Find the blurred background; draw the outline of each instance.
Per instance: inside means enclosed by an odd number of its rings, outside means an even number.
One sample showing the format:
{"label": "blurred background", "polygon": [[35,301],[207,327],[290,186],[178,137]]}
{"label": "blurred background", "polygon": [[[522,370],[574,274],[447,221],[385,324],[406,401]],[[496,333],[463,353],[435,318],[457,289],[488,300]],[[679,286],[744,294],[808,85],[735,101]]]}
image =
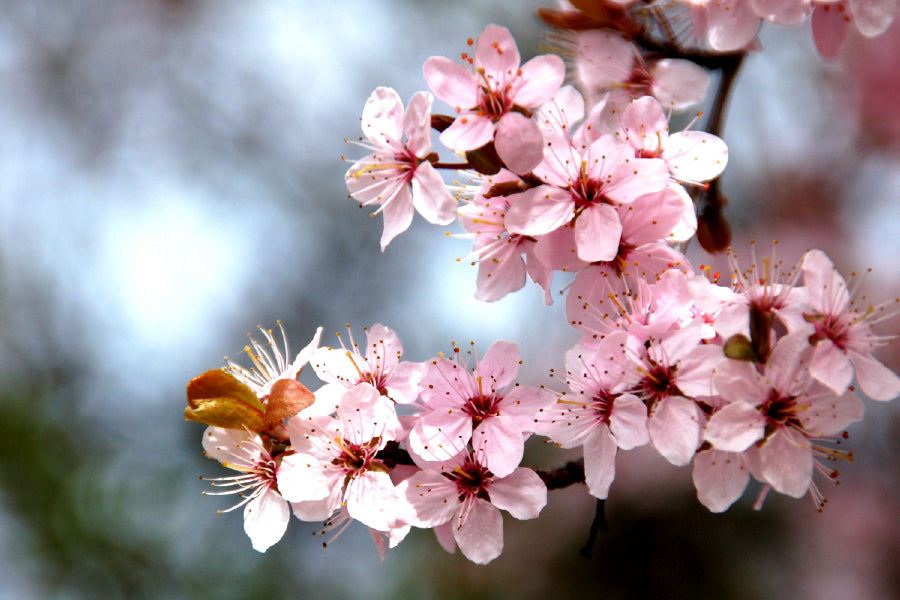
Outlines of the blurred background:
{"label": "blurred background", "polygon": [[[264,555],[252,551],[239,514],[215,515],[229,500],[202,496],[201,476],[224,476],[225,468],[201,455],[201,425],[182,420],[187,380],[240,354],[248,332],[282,319],[295,350],[306,344],[319,324],[326,328],[325,345],[349,321],[360,338],[363,326],[381,322],[398,331],[409,360],[426,360],[457,340],[484,348],[501,337],[521,345],[525,384],[543,384],[577,336],[565,326],[562,300],[549,309],[533,284],[493,305],[474,301],[475,268],[454,260],[469,253],[468,243],[421,221],[380,253],[381,220],[346,197],[343,154],[356,159],[365,152],[342,139],[358,137],[360,111],[372,88],[391,85],[406,99],[424,87],[421,66],[430,55],[456,56],[491,21],[511,28],[526,59],[540,52],[541,28],[533,15],[540,2],[371,0],[342,2],[201,0],[1,0],[0,30],[0,600],[108,598],[647,598],[900,598],[900,408],[867,401],[866,418],[849,429],[855,463],[842,466],[840,487],[820,482],[830,503],[820,515],[810,501],[771,496],[760,513],[751,509],[758,486],[724,515],[711,515],[696,501],[688,469],[674,469],[648,449],[621,454],[607,509],[611,531],[598,539],[592,561],[580,558],[594,504],[581,486],[553,492],[539,520],[506,522],[504,555],[484,568],[441,550],[431,532],[416,530],[382,562],[363,527],[352,527],[325,550],[314,525],[293,520],[284,539]],[[750,56],[734,90],[724,134],[731,154],[723,185],[738,252],[756,238],[764,255],[777,238],[780,257],[793,264],[807,247],[823,248],[845,274],[873,267],[860,286],[876,302],[900,296],[900,110],[900,27],[873,41],[855,37],[839,60],[826,63],[815,54],[808,27],[762,29],[763,52]],[[546,451],[533,439],[528,461],[539,466],[561,465],[573,455]],[[896,343],[877,354],[892,369],[900,368]],[[692,245],[692,261],[724,266]],[[898,333],[900,320],[882,323],[881,334]]]}

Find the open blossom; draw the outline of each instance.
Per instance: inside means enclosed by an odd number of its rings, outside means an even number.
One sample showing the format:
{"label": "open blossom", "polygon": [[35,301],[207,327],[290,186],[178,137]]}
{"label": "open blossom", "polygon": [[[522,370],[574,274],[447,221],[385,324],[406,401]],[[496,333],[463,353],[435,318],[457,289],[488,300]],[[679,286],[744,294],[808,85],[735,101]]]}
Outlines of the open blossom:
{"label": "open blossom", "polygon": [[648,95],[655,97],[665,106],[674,110],[680,110],[699,104],[705,99],[711,76],[703,68],[688,60],[673,58],[664,58],[657,60],[645,58],[634,44],[621,35],[608,29],[590,29],[571,33],[574,37],[574,70],[579,87],[584,91],[592,105],[605,104],[607,110],[624,106],[632,99]]}
{"label": "open blossom", "polygon": [[309,358],[315,373],[327,384],[316,391],[316,400],[332,408],[338,405],[339,399],[346,389],[364,383],[369,383],[383,395],[400,404],[412,403],[418,396],[420,382],[426,370],[425,364],[399,360],[404,350],[398,336],[392,329],[377,323],[366,329],[366,344],[363,352],[351,337],[350,348],[320,348]]}
{"label": "open blossom", "polygon": [[356,162],[346,173],[345,180],[351,196],[363,205],[377,204],[384,217],[384,228],[380,246],[384,250],[393,238],[407,229],[411,223],[414,209],[432,224],[447,225],[455,220],[457,204],[429,159],[431,155],[431,114],[432,96],[424,92],[414,94],[405,112],[400,97],[392,88],[379,87],[369,97],[362,115],[362,130],[373,153]]}
{"label": "open blossom", "polygon": [[409,436],[410,450],[425,460],[432,461],[444,460],[465,450],[471,440],[473,447],[483,449],[483,463],[496,475],[501,477],[512,473],[523,458],[525,437],[532,431],[535,414],[554,400],[549,392],[536,388],[513,385],[520,365],[518,349],[514,343],[502,340],[494,343],[471,372],[457,359],[439,357],[431,361],[428,373],[423,380],[421,397],[426,410],[418,416]]}
{"label": "open blossom", "polygon": [[323,416],[294,416],[288,422],[287,427],[294,453],[285,456],[283,462],[291,466],[288,476],[279,480],[279,487],[283,496],[292,503],[294,514],[302,520],[313,521],[328,519],[342,506],[346,506],[349,516],[376,530],[387,532],[399,526],[400,511],[388,467],[375,456],[401,429],[392,403],[383,399],[376,389],[367,383],[345,390],[335,417]]}
{"label": "open blossom", "polygon": [[636,350],[628,354],[635,362],[635,368],[642,378],[630,390],[643,400],[648,410],[648,429],[652,445],[673,465],[682,466],[690,462],[701,442],[701,414],[694,398],[715,395],[716,390],[713,376],[724,357],[720,346],[700,343],[704,332],[702,321],[695,320],[688,326],[668,332],[637,346]]}
{"label": "open blossom", "polygon": [[475,237],[473,252],[465,260],[478,258],[478,269],[476,298],[488,302],[497,300],[524,286],[527,274],[545,290],[545,304],[551,304],[550,285],[552,278],[552,268],[542,262],[536,253],[538,240],[534,237],[511,233],[506,229],[505,216],[513,196],[507,190],[515,190],[518,185],[525,185],[518,176],[507,170],[501,170],[496,176],[486,177],[480,189],[471,202],[461,208],[459,212],[460,223]]}
{"label": "open blossom", "polygon": [[424,67],[424,77],[433,94],[454,108],[458,114],[452,125],[440,134],[441,143],[458,152],[473,150],[493,141],[498,154],[510,170],[520,174],[527,173],[540,162],[542,150],[541,134],[536,124],[529,118],[530,112],[551,98],[560,87],[565,76],[565,65],[559,57],[554,55],[541,55],[520,66],[521,59],[515,42],[508,30],[496,25],[488,25],[475,43],[474,57],[463,56],[473,67],[472,71],[445,57],[430,57]]}
{"label": "open blossom", "polygon": [[503,477],[495,475],[479,457],[479,453],[465,451],[442,462],[438,470],[422,470],[401,482],[397,487],[398,494],[409,505],[408,518],[412,525],[423,528],[434,528],[443,547],[452,553],[457,544],[464,556],[475,563],[486,564],[501,554],[503,547],[503,525],[500,509],[506,510],[514,517],[522,520],[536,518],[547,502],[547,489],[538,475],[532,470],[520,467]]}
{"label": "open blossom", "polygon": [[284,330],[279,322],[284,343],[283,352],[278,346],[271,330],[259,328],[266,341],[265,345],[250,337],[250,344],[243,349],[255,366],[248,369],[226,358],[227,365],[224,370],[249,387],[262,400],[267,399],[275,383],[283,380],[294,381],[318,346],[322,331],[320,326],[310,343],[299,352],[293,361],[288,363],[290,352]]}
{"label": "open blossom", "polygon": [[803,318],[814,330],[809,339],[816,348],[809,368],[813,376],[839,394],[843,393],[850,385],[854,373],[862,391],[874,400],[889,400],[900,395],[900,378],[872,356],[873,348],[886,342],[888,338],[876,335],[872,330],[872,322],[883,316],[884,306],[870,306],[861,312],[855,307],[845,281],[825,254],[819,250],[811,250],[804,257],[802,265],[805,285],[809,296],[809,309],[803,313]]}
{"label": "open blossom", "polygon": [[816,457],[823,452],[816,443],[819,439],[835,435],[862,416],[862,403],[855,394],[848,392],[840,396],[813,380],[809,371],[812,349],[803,333],[782,336],[774,348],[763,373],[758,372],[753,363],[729,360],[720,366],[715,377],[718,392],[727,404],[712,415],[703,436],[716,449],[733,453],[749,451],[753,462],[758,462],[759,476],[777,491],[795,497],[803,496],[810,487]]}
{"label": "open blossom", "polygon": [[210,426],[204,433],[202,442],[206,455],[221,462],[225,466],[241,473],[234,476],[207,479],[218,491],[204,493],[210,495],[223,495],[238,494],[242,500],[224,512],[228,512],[244,506],[244,528],[255,550],[263,552],[280,540],[286,530],[290,514],[288,504],[279,493],[277,478],[284,471],[279,461],[275,460],[265,448],[260,437],[252,432]]}
{"label": "open blossom", "polygon": [[582,105],[559,105],[542,112],[547,141],[542,162],[535,169],[533,174],[545,183],[518,194],[506,214],[506,223],[510,232],[528,235],[548,234],[569,224],[573,226],[578,258],[587,262],[612,260],[618,252],[623,228],[617,207],[632,203],[637,197],[661,191],[668,183],[668,171],[664,161],[654,158],[636,158],[633,150],[610,133],[588,142],[581,130],[571,133],[570,125],[581,118]]}
{"label": "open blossom", "polygon": [[589,349],[579,345],[566,353],[567,383],[573,393],[560,395],[556,403],[541,412],[535,427],[536,433],[547,436],[558,445],[565,448],[583,447],[585,479],[590,494],[601,499],[606,498],[615,475],[615,460],[618,449],[629,450],[647,443],[649,439],[646,407],[636,395],[622,392],[635,382],[634,372],[623,367],[625,348],[628,337],[627,332],[616,332],[605,337],[597,348]]}
{"label": "open blossom", "polygon": [[630,103],[623,112],[620,127],[616,133],[619,138],[629,143],[635,150],[636,156],[646,158],[660,158],[665,161],[673,178],[683,183],[700,183],[713,180],[721,174],[727,165],[728,150],[723,140],[712,134],[699,131],[685,131],[669,134],[668,121],[659,102],[651,96],[645,96]]}

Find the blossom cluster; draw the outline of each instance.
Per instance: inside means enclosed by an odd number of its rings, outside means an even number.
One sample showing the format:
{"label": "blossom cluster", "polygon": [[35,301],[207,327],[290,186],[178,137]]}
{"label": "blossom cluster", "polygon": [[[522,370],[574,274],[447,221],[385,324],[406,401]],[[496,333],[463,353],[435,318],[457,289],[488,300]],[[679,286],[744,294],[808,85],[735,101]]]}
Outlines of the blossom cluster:
{"label": "blossom cluster", "polygon": [[[323,522],[336,535],[354,520],[367,526],[381,553],[401,542],[413,527],[434,529],[441,546],[487,564],[503,551],[502,509],[518,519],[535,519],[547,502],[547,474],[522,466],[526,441],[534,435],[563,448],[582,448],[584,472],[564,484],[585,483],[588,493],[603,501],[610,493],[618,451],[649,445],[674,466],[691,466],[699,501],[714,512],[725,511],[743,495],[752,477],[760,483],[759,507],[770,490],[797,498],[808,493],[821,509],[825,499],[813,475],[837,480],[835,461],[853,458],[841,445],[847,427],[863,415],[859,392],[878,402],[900,396],[900,378],[872,355],[888,339],[872,328],[897,310],[859,298],[823,252],[811,249],[792,267],[769,256],[742,270],[737,255],[729,251],[731,274],[724,278],[687,260],[682,251],[717,207],[714,191],[729,158],[726,144],[716,134],[692,129],[669,131],[672,114],[705,101],[710,74],[695,61],[646,50],[628,17],[658,4],[608,0],[573,3],[545,18],[550,22],[592,21],[559,38],[569,62],[549,53],[524,62],[507,29],[490,24],[457,62],[445,57],[429,57],[423,68],[429,91],[416,92],[405,106],[395,90],[379,86],[364,105],[360,143],[370,153],[354,162],[344,177],[351,197],[383,215],[382,251],[420,215],[428,222],[445,226],[457,221],[474,244],[468,259],[478,266],[475,297],[494,302],[534,280],[550,304],[554,273],[567,271],[574,279],[564,289],[567,322],[581,338],[565,355],[565,373],[553,372],[563,390],[519,385],[520,355],[515,343],[497,340],[483,355],[457,347],[422,362],[406,361],[396,332],[378,323],[366,330],[366,343],[321,347],[321,327],[294,359],[269,330],[245,349],[255,365],[250,370],[232,361],[189,382],[186,418],[209,425],[202,440],[205,452],[239,474],[210,480],[213,494],[239,494],[246,531],[255,549],[263,552],[282,537],[292,515],[303,521]],[[867,36],[893,15],[893,3],[804,0],[687,1],[696,31],[717,51],[750,45],[761,19],[793,24],[811,15],[816,31],[835,10],[846,14]],[[432,145],[432,130],[462,162],[444,162]],[[447,186],[439,170],[463,170],[467,184]],[[307,365],[322,383],[313,392],[298,380]],[[432,114],[435,97],[451,107],[452,115]]]}

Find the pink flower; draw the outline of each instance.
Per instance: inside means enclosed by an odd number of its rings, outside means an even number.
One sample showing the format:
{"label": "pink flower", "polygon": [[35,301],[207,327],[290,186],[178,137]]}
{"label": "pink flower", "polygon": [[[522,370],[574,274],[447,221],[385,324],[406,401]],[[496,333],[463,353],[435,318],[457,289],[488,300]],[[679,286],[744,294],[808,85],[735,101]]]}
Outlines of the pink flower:
{"label": "pink flower", "polygon": [[380,324],[375,324],[366,330],[365,358],[351,336],[349,349],[320,348],[309,358],[315,373],[327,384],[315,392],[317,401],[330,408],[336,407],[345,390],[363,383],[371,384],[381,394],[400,404],[407,404],[417,400],[420,382],[426,370],[425,364],[399,360],[404,349],[395,331]]}
{"label": "pink flower", "polygon": [[510,233],[505,226],[505,216],[514,195],[494,191],[496,187],[525,185],[519,177],[509,171],[501,170],[499,174],[485,179],[479,191],[470,203],[459,210],[460,221],[467,231],[475,236],[473,253],[461,260],[478,259],[476,298],[488,302],[495,301],[524,286],[527,274],[544,288],[546,304],[552,304],[549,291],[552,278],[552,268],[544,264],[535,253],[538,240],[533,237]]}
{"label": "pink flower", "polygon": [[463,452],[445,461],[437,470],[422,470],[397,485],[398,494],[409,504],[408,519],[413,526],[424,528],[434,527],[443,547],[452,553],[457,544],[464,556],[475,563],[487,564],[501,554],[503,547],[503,527],[500,509],[506,510],[514,517],[522,520],[536,518],[547,502],[547,491],[545,485],[535,472],[526,468],[517,468],[504,477],[496,476],[478,457],[478,453]]}
{"label": "pink flower", "polygon": [[875,400],[889,400],[900,394],[900,378],[871,355],[874,347],[885,343],[889,338],[876,335],[872,330],[872,323],[883,317],[884,306],[870,306],[861,312],[854,306],[845,281],[825,254],[819,250],[812,250],[805,255],[802,265],[805,283],[809,296],[809,310],[802,315],[814,329],[809,341],[815,345],[815,352],[809,369],[813,376],[839,394],[848,389],[855,371],[857,381],[865,394]]}
{"label": "pink flower", "polygon": [[399,96],[392,88],[378,87],[369,98],[362,114],[362,130],[369,144],[362,144],[374,152],[354,164],[344,176],[351,196],[364,205],[378,204],[384,216],[384,228],[381,243],[382,252],[394,237],[407,229],[411,222],[414,209],[432,224],[447,225],[455,220],[457,204],[431,163],[431,95],[424,92],[417,92],[412,98],[405,113]]}
{"label": "pink flower", "polygon": [[458,116],[451,126],[440,135],[441,142],[455,151],[475,150],[493,140],[498,154],[511,171],[521,174],[527,173],[541,161],[542,139],[538,127],[530,118],[530,112],[551,98],[562,84],[565,74],[565,64],[556,55],[540,55],[520,67],[520,56],[515,42],[507,29],[490,24],[478,38],[473,59],[462,56],[475,66],[472,71],[444,57],[432,57],[425,63],[424,74],[427,84],[435,96],[454,107]]}
{"label": "pink flower", "polygon": [[713,414],[706,427],[704,437],[716,449],[729,452],[758,452],[759,476],[778,491],[796,498],[810,490],[815,458],[825,454],[815,446],[818,439],[834,435],[862,416],[862,404],[855,394],[847,393],[839,397],[830,390],[813,381],[809,371],[812,351],[803,332],[784,336],[779,340],[766,363],[764,372],[760,374],[752,363],[727,359],[719,368],[714,380],[719,393],[728,404]]}
{"label": "pink flower", "polygon": [[724,142],[716,136],[705,132],[693,131],[683,131],[669,135],[668,121],[658,101],[652,97],[646,96],[633,101],[623,112],[620,129],[616,133],[619,138],[629,143],[635,150],[636,156],[644,158],[660,158],[665,161],[672,176],[680,182],[697,184],[713,180],[721,174],[727,165],[728,149]]}
{"label": "pink flower", "polygon": [[423,378],[421,397],[426,410],[417,419],[409,435],[410,449],[424,459],[430,461],[444,460],[465,450],[471,439],[473,447],[483,449],[483,461],[494,474],[501,477],[512,473],[522,460],[525,437],[532,431],[535,414],[554,400],[549,392],[537,388],[513,386],[520,364],[518,349],[514,343],[500,340],[494,343],[471,372],[458,360],[458,348],[454,361],[440,356],[431,362],[428,374]]}
{"label": "pink flower", "polygon": [[279,464],[264,447],[261,438],[253,432],[209,426],[204,433],[202,443],[206,456],[220,461],[224,466],[242,473],[234,476],[204,479],[212,482],[213,487],[226,489],[215,492],[203,492],[207,495],[223,495],[238,494],[243,500],[223,512],[228,512],[244,506],[244,528],[255,550],[263,552],[280,540],[286,530],[290,514],[287,503],[278,492],[278,477],[290,468]]}
{"label": "pink flower", "polygon": [[683,466],[690,462],[701,441],[701,415],[694,398],[701,396],[714,396],[716,392],[713,376],[724,358],[720,345],[702,344],[703,324],[698,320],[685,327],[664,333],[660,337],[639,345],[636,350],[629,354],[636,363],[636,369],[641,375],[640,381],[630,390],[643,400],[648,409],[648,428],[652,444],[672,465]]}
{"label": "pink flower", "polygon": [[226,358],[227,365],[224,370],[249,387],[263,401],[269,397],[272,388],[278,380],[295,380],[318,346],[322,331],[321,327],[317,329],[315,335],[308,345],[301,350],[292,362],[288,363],[290,352],[285,333],[280,321],[278,324],[284,341],[284,351],[279,348],[272,331],[258,327],[266,341],[265,346],[249,336],[250,344],[243,349],[255,366],[248,369]]}
{"label": "pink flower", "polygon": [[345,391],[335,418],[324,416],[292,416],[287,425],[294,453],[285,456],[281,464],[291,466],[288,475],[278,480],[283,497],[291,502],[295,515],[302,520],[315,521],[327,519],[342,506],[346,506],[349,516],[378,531],[389,531],[398,527],[401,512],[387,466],[375,456],[401,429],[392,403],[382,398],[376,389],[366,382]]}
{"label": "pink flower", "polygon": [[636,395],[621,392],[635,382],[634,371],[625,367],[625,345],[629,335],[624,332],[616,332],[604,338],[594,350],[577,345],[566,354],[567,383],[574,394],[560,394],[556,404],[542,411],[538,418],[536,433],[547,436],[559,446],[566,448],[583,446],[585,477],[589,493],[598,498],[605,499],[615,475],[615,460],[618,449],[629,450],[647,443],[649,439],[646,407]]}
{"label": "pink flower", "polygon": [[618,252],[623,226],[616,207],[632,202],[640,196],[661,191],[666,186],[668,175],[665,163],[658,159],[635,158],[631,148],[611,135],[604,135],[589,143],[578,143],[560,123],[560,127],[547,144],[543,162],[533,171],[545,184],[530,189],[516,196],[505,216],[509,232],[527,235],[543,235],[573,222],[578,258],[586,262],[611,261]]}

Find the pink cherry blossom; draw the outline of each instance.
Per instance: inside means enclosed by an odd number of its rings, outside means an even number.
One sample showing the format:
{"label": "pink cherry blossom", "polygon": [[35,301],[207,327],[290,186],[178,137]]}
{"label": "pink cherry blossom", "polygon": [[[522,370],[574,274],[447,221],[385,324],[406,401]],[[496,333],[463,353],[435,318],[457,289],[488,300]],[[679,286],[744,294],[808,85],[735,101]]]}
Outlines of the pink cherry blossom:
{"label": "pink cherry blossom", "polygon": [[541,55],[520,66],[521,59],[515,42],[508,30],[496,25],[488,25],[475,43],[474,58],[463,56],[473,67],[472,71],[444,57],[431,57],[424,65],[424,77],[433,94],[454,108],[458,115],[452,125],[440,135],[441,142],[455,151],[475,150],[493,140],[498,154],[511,171],[521,174],[528,172],[541,161],[542,139],[538,127],[529,117],[531,111],[550,99],[562,84],[565,74],[565,65],[559,57],[554,55]]}
{"label": "pink cherry blossom", "polygon": [[758,372],[752,363],[729,360],[719,366],[715,379],[717,390],[727,404],[711,416],[703,436],[717,449],[729,452],[751,451],[758,454],[760,476],[778,491],[796,498],[804,495],[810,488],[816,456],[822,454],[820,439],[834,435],[862,416],[862,404],[856,395],[848,392],[841,396],[814,381],[808,371],[813,351],[803,333],[782,336],[773,350],[763,373]]}
{"label": "pink cherry blossom", "polygon": [[521,520],[536,518],[547,502],[547,489],[534,470],[519,467],[503,477],[495,475],[480,458],[478,453],[463,452],[444,461],[438,470],[423,470],[402,481],[397,487],[398,495],[409,504],[408,519],[413,526],[424,528],[434,527],[443,546],[452,553],[456,544],[464,556],[475,563],[487,564],[501,554],[503,547],[503,525],[500,510],[506,510],[514,517]]}
{"label": "pink cherry blossom", "polygon": [[362,130],[373,153],[358,161],[346,172],[345,179],[351,196],[363,205],[377,204],[384,217],[384,227],[381,243],[382,252],[394,237],[407,229],[411,223],[414,209],[432,224],[447,225],[455,220],[457,204],[431,163],[431,115],[432,95],[420,91],[412,97],[405,112],[399,96],[392,88],[378,87],[369,98],[362,114]]}
{"label": "pink cherry blossom", "polygon": [[362,352],[350,334],[350,347],[346,348],[341,338],[341,349],[320,348],[311,355],[310,362],[315,372],[327,384],[315,391],[317,402],[332,409],[338,405],[345,389],[364,383],[369,383],[383,395],[400,404],[407,404],[417,400],[420,382],[426,370],[425,364],[399,360],[403,352],[403,347],[397,335],[392,329],[377,323],[366,329],[366,345]]}
{"label": "pink cherry blossom", "polygon": [[810,369],[813,376],[839,394],[843,393],[850,384],[854,373],[862,391],[874,400],[889,400],[900,395],[900,378],[872,356],[872,349],[887,342],[889,338],[875,334],[872,330],[872,324],[883,318],[885,306],[867,306],[861,311],[855,306],[843,277],[838,273],[830,259],[821,250],[811,250],[804,256],[803,265],[804,280],[809,296],[809,310],[803,314],[804,319],[815,329],[809,340],[816,346]]}
{"label": "pink cherry blossom", "polygon": [[727,165],[728,153],[727,145],[718,137],[705,132],[695,131],[685,131],[669,134],[668,121],[658,101],[652,97],[647,96],[634,100],[623,112],[620,129],[616,133],[619,138],[629,143],[635,150],[636,156],[646,158],[660,158],[665,161],[673,178],[680,182],[697,184],[713,180],[721,174]]}
{"label": "pink cherry blossom", "polygon": [[626,368],[625,347],[628,337],[626,331],[609,334],[594,350],[577,345],[566,354],[566,381],[573,394],[561,393],[556,404],[541,411],[535,429],[538,434],[547,436],[559,446],[566,448],[583,446],[585,477],[589,493],[598,498],[606,498],[615,475],[615,458],[619,448],[627,450],[646,444],[649,440],[646,407],[637,396],[623,391],[636,382],[635,372]]}
{"label": "pink cherry blossom", "polygon": [[349,516],[378,531],[389,531],[399,526],[401,510],[387,466],[375,456],[401,429],[392,403],[386,400],[367,382],[346,390],[334,418],[326,416],[296,416],[289,419],[287,426],[294,453],[285,456],[281,462],[290,466],[289,474],[279,480],[279,488],[283,496],[292,503],[294,514],[302,520],[315,521],[327,519],[345,504]]}
{"label": "pink cherry blossom", "polygon": [[513,385],[520,366],[519,351],[514,343],[502,340],[494,343],[471,371],[459,359],[458,349],[454,350],[454,360],[438,357],[431,361],[428,373],[423,380],[421,397],[425,410],[418,417],[409,435],[410,451],[429,461],[444,460],[465,450],[471,440],[473,447],[483,449],[483,461],[494,474],[501,477],[512,473],[522,460],[525,438],[532,431],[535,414],[554,400],[549,392],[536,388]]}
{"label": "pink cherry blossom", "polygon": [[223,491],[203,492],[208,495],[225,495],[238,494],[242,500],[224,512],[228,512],[244,506],[244,529],[250,539],[254,550],[263,552],[280,540],[286,530],[290,514],[288,504],[278,492],[278,477],[286,472],[291,467],[279,464],[266,449],[258,435],[248,431],[215,427],[208,427],[204,433],[202,443],[206,455],[221,462],[224,466],[242,473],[234,476],[204,479],[211,482],[212,486]]}
{"label": "pink cherry blossom", "polygon": [[572,134],[570,130],[570,117],[561,110],[547,113],[544,125],[548,140],[544,152],[544,159],[535,169],[533,174],[545,183],[517,195],[506,214],[506,224],[510,232],[528,235],[540,235],[552,232],[571,223],[574,229],[578,258],[587,262],[612,260],[617,254],[623,226],[615,207],[633,202],[637,197],[661,191],[667,184],[667,170],[664,162],[658,159],[635,158],[631,148],[611,135],[604,135],[588,143],[579,132]]}
{"label": "pink cherry blossom", "polygon": [[497,189],[506,186],[513,190],[517,184],[525,185],[519,177],[507,170],[502,170],[496,176],[486,177],[474,198],[459,210],[460,221],[467,231],[475,236],[473,253],[461,260],[478,260],[476,298],[488,302],[495,301],[524,286],[527,274],[545,290],[545,303],[551,304],[550,289],[552,278],[552,268],[541,261],[536,254],[537,238],[510,233],[505,226],[505,217],[513,196]]}
{"label": "pink cherry blossom", "polygon": [[891,24],[897,9],[898,0],[813,0],[814,9],[812,19],[813,37],[818,51],[824,58],[834,58],[844,46],[848,37],[851,24],[865,37],[874,37],[884,32]]}
{"label": "pink cherry blossom", "polygon": [[645,402],[648,409],[648,428],[652,444],[668,461],[677,466],[683,466],[690,462],[701,442],[701,414],[694,398],[701,396],[713,396],[717,394],[713,376],[724,358],[721,347],[713,344],[701,344],[703,333],[702,321],[693,321],[690,325],[664,334],[643,344],[633,344],[637,349],[629,354],[641,376],[640,381],[630,389]]}
{"label": "pink cherry blossom", "polygon": [[292,363],[288,363],[290,352],[284,329],[279,321],[278,325],[284,341],[283,352],[278,346],[271,330],[259,328],[266,341],[265,345],[256,341],[253,337],[249,336],[250,344],[243,349],[255,366],[248,369],[226,358],[226,366],[224,370],[249,387],[263,401],[269,397],[273,385],[281,379],[296,380],[299,374],[308,361],[313,352],[317,349],[323,328],[318,328],[310,343],[299,352]]}

